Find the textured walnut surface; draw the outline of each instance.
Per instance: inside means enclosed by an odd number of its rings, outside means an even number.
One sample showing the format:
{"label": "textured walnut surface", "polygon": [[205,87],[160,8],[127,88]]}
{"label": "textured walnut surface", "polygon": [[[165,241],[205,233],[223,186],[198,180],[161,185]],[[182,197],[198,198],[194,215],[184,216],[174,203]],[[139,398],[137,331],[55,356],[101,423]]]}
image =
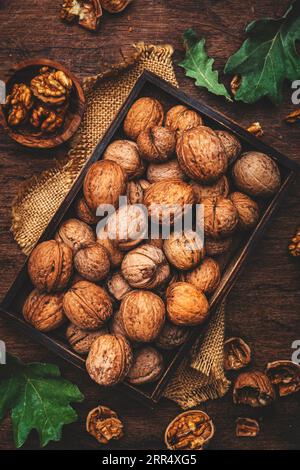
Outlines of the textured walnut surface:
{"label": "textured walnut surface", "polygon": [[110,271],[110,262],[109,255],[106,249],[99,244],[95,242],[88,245],[77,252],[74,257],[74,265],[79,274],[84,278],[88,280],[93,282],[97,282],[102,280],[106,278]]}
{"label": "textured walnut surface", "polygon": [[225,150],[228,159],[228,163],[229,165],[235,162],[235,161],[239,156],[241,152],[242,148],[240,141],[231,133],[227,131],[221,130],[216,130],[215,132],[216,134],[219,138]]}
{"label": "textured walnut surface", "polygon": [[162,106],[160,102],[154,98],[148,97],[143,97],[134,102],[129,111],[124,121],[124,131],[127,136],[134,140],[136,140],[141,132],[146,129],[153,126],[157,125],[161,125],[163,121],[164,113]]}
{"label": "textured walnut surface", "polygon": [[188,336],[190,331],[188,328],[180,326],[173,324],[167,320],[164,325],[161,331],[156,340],[156,346],[161,349],[167,350],[175,348],[183,344],[186,340]]}
{"label": "textured walnut surface", "polygon": [[196,197],[196,201],[199,205],[205,198],[210,197],[216,197],[220,196],[227,197],[229,193],[229,182],[227,176],[224,175],[218,180],[214,183],[210,185],[202,185],[196,182],[192,182],[192,186]]}
{"label": "textured walnut surface", "polygon": [[170,129],[160,126],[153,126],[142,131],[139,135],[137,140],[137,144],[142,157],[143,158],[149,161],[160,161],[162,162],[167,160],[171,157],[175,150],[176,141],[175,138],[175,133]]}
{"label": "textured walnut surface", "polygon": [[144,171],[144,165],[141,159],[139,151],[136,143],[128,140],[116,140],[109,145],[104,153],[103,160],[109,160],[114,161],[120,165],[124,170],[130,179],[135,178],[142,175]]}
{"label": "textured walnut surface", "polygon": [[186,270],[191,269],[201,262],[199,261],[203,258],[204,254],[203,242],[196,232],[191,230],[187,230],[183,233],[179,233],[173,232],[168,239],[165,240],[163,246],[164,252],[169,262],[176,268],[180,270]]}
{"label": "textured walnut surface", "polygon": [[166,295],[167,297],[167,314],[170,321],[178,325],[191,326],[201,324],[206,319],[209,309],[209,304],[204,294],[193,285],[187,282],[175,282],[168,286]]}
{"label": "textured walnut surface", "polygon": [[31,293],[26,300],[23,307],[23,315],[26,321],[39,330],[45,332],[53,330],[61,326],[66,320],[62,303],[62,294],[49,294],[41,293],[36,289],[31,292]]}
{"label": "textured walnut surface", "polygon": [[95,241],[95,235],[93,230],[90,226],[78,219],[73,218],[67,220],[61,224],[55,236],[55,238],[58,242],[62,242],[69,246],[75,253],[80,249]]}
{"label": "textured walnut surface", "polygon": [[188,179],[186,175],[181,168],[179,164],[177,159],[173,159],[169,161],[164,163],[149,163],[147,171],[147,180],[151,183],[155,183],[160,181],[172,179],[176,179],[181,181],[185,181]]}
{"label": "textured walnut surface", "polygon": [[134,352],[132,365],[128,373],[127,378],[128,381],[133,384],[139,385],[155,381],[161,376],[164,370],[163,358],[161,353],[154,348],[150,346],[146,346],[146,347],[138,349]]}
{"label": "textured walnut surface", "polygon": [[170,108],[166,115],[165,126],[176,132],[178,136],[181,132],[194,128],[203,124],[202,118],[199,114],[183,105],[177,105],[171,108]]}
{"label": "textured walnut surface", "polygon": [[204,232],[206,236],[218,239],[219,238],[226,238],[232,235],[236,230],[239,222],[238,213],[236,208],[231,200],[220,196],[216,198],[207,198],[203,200],[204,212]]}
{"label": "textured walnut surface", "polygon": [[216,289],[219,284],[221,277],[221,270],[218,262],[212,258],[207,257],[202,260],[199,266],[195,267],[192,271],[188,272],[185,277],[186,281],[194,285],[198,289],[205,293],[210,294]]}
{"label": "textured walnut surface", "polygon": [[81,329],[75,325],[71,323],[68,327],[66,333],[66,337],[73,350],[79,354],[84,355],[88,353],[92,344],[98,337],[108,333],[108,329],[104,327],[97,331],[90,331]]}

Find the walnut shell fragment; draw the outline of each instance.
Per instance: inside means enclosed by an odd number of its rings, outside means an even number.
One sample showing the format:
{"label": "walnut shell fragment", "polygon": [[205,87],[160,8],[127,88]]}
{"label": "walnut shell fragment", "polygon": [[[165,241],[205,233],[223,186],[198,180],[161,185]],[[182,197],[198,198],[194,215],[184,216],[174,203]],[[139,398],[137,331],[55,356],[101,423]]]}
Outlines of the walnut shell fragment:
{"label": "walnut shell fragment", "polygon": [[98,337],[108,333],[108,330],[105,328],[95,331],[90,331],[81,329],[75,325],[71,323],[68,327],[66,333],[66,337],[69,343],[73,350],[79,354],[84,355],[88,353],[92,344]]}
{"label": "walnut shell fragment", "polygon": [[300,389],[300,366],[292,361],[286,360],[278,360],[267,364],[265,372],[272,383],[278,391],[280,397],[286,396],[298,392]]}
{"label": "walnut shell fragment", "polygon": [[224,346],[224,366],[225,370],[237,370],[246,367],[251,361],[251,352],[250,348],[247,344],[243,339],[237,337],[233,337],[225,341]]}
{"label": "walnut shell fragment", "polygon": [[72,22],[77,21],[79,25],[90,31],[96,31],[99,25],[102,14],[102,10],[101,6],[102,0],[64,0],[61,10],[60,15],[61,19],[67,22]]}
{"label": "walnut shell fragment", "polygon": [[164,370],[164,365],[163,358],[160,352],[154,348],[150,346],[146,346],[135,351],[133,357],[133,362],[131,367],[127,375],[126,379],[129,383],[137,385],[153,382],[159,379],[162,374]]}
{"label": "walnut shell fragment", "polygon": [[23,308],[23,316],[27,322],[40,331],[46,332],[51,331],[61,326],[66,321],[66,317],[64,313],[62,302],[62,294],[49,294],[41,293],[36,289],[30,293],[25,302]]}
{"label": "walnut shell fragment", "polygon": [[124,121],[124,131],[127,136],[132,139],[136,140],[142,131],[148,128],[156,125],[160,126],[163,122],[164,114],[163,107],[159,101],[151,97],[144,97],[137,100],[130,108]]}
{"label": "walnut shell fragment", "polygon": [[266,374],[262,372],[258,371],[251,371],[242,373],[238,376],[234,385],[233,396],[233,400],[235,404],[239,404],[248,405],[252,407],[261,407],[269,405],[274,401],[275,397],[275,392],[272,384]]}
{"label": "walnut shell fragment", "polygon": [[240,417],[236,419],[236,436],[239,437],[256,437],[260,431],[260,427],[258,422],[255,419]]}
{"label": "walnut shell fragment", "polygon": [[165,442],[168,449],[175,450],[201,450],[208,445],[209,442],[213,437],[215,429],[212,420],[205,412],[198,410],[192,410],[179,414],[168,426],[165,433]]}
{"label": "walnut shell fragment", "polygon": [[114,411],[104,406],[98,406],[89,412],[86,422],[86,428],[87,432],[97,439],[98,442],[102,444],[107,444],[111,439],[118,440],[122,438],[124,434],[123,431],[123,425]]}
{"label": "walnut shell fragment", "polygon": [[101,0],[101,4],[103,8],[104,9],[110,13],[118,13],[124,10],[133,0]]}

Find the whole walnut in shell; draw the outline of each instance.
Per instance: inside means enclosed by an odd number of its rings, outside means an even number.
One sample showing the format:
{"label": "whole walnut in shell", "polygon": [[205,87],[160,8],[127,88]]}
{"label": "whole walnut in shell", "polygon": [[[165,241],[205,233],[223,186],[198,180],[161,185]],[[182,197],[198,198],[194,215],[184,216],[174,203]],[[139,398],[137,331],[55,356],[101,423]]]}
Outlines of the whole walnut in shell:
{"label": "whole walnut in shell", "polygon": [[118,13],[124,10],[133,0],[101,0],[101,6],[102,6],[104,10],[106,10],[110,13]]}
{"label": "whole walnut in shell", "polygon": [[165,283],[169,277],[170,273],[170,268],[163,252],[161,249],[149,244],[144,244],[127,253],[121,265],[122,274],[131,287],[142,289],[154,289]]}
{"label": "whole walnut in shell", "polygon": [[106,249],[99,244],[95,242],[88,245],[77,252],[74,257],[74,265],[79,274],[88,280],[93,282],[97,282],[107,277],[110,271],[110,261],[108,253]]}
{"label": "whole walnut in shell", "polygon": [[127,194],[128,204],[143,204],[144,192],[150,185],[150,182],[144,179],[139,179],[137,180],[129,181],[127,187]]}
{"label": "whole walnut in shell", "polygon": [[123,252],[119,249],[115,240],[111,240],[103,235],[104,228],[97,233],[97,243],[106,249],[108,253],[111,265],[112,268],[116,268],[120,266],[124,257],[124,252]]}
{"label": "whole walnut in shell", "polygon": [[119,196],[126,194],[127,177],[125,172],[121,166],[113,161],[107,160],[103,160],[92,164],[87,173],[84,180],[83,189],[85,199],[88,205],[95,214],[98,206],[105,204],[110,204],[117,208],[119,204]]}
{"label": "whole walnut in shell", "polygon": [[233,238],[231,237],[226,238],[222,239],[215,239],[207,237],[205,237],[205,251],[207,256],[218,256],[228,252],[229,251],[231,247],[233,242]]}
{"label": "whole walnut in shell", "polygon": [[109,330],[111,334],[117,335],[121,335],[125,337],[126,337],[126,333],[124,327],[123,322],[120,311],[119,309],[118,311],[114,313],[114,314],[111,318],[109,324]]}
{"label": "whole walnut in shell", "polygon": [[203,240],[199,237],[197,233],[191,230],[187,230],[182,233],[173,232],[168,239],[165,239],[163,249],[165,254],[169,262],[179,270],[186,270],[191,269],[197,265],[203,257],[204,253]]}
{"label": "whole walnut in shell", "polygon": [[34,289],[27,298],[23,306],[23,315],[26,321],[31,324],[35,328],[44,332],[51,331],[61,326],[66,320],[66,318],[63,310],[62,299],[62,294],[51,294],[41,293],[36,289]]}
{"label": "whole walnut in shell", "polygon": [[139,99],[133,104],[128,112],[126,117],[124,121],[124,131],[127,136],[132,139],[136,140],[141,132],[146,129],[150,127],[158,125],[159,126],[163,123],[164,113],[161,103],[157,100],[151,97],[144,97]]}
{"label": "whole walnut in shell", "polygon": [[220,196],[227,197],[229,193],[229,183],[228,179],[224,174],[221,178],[211,185],[202,185],[196,182],[193,182],[192,185],[195,195],[197,204],[199,204],[208,197],[216,197]]}
{"label": "whole walnut in shell", "polygon": [[192,326],[201,324],[207,317],[209,310],[209,304],[204,294],[193,285],[187,282],[175,282],[168,287],[166,295],[167,297],[167,316],[171,322],[177,325]]}
{"label": "whole walnut in shell", "polygon": [[184,132],[178,137],[176,149],[179,163],[184,172],[191,178],[197,181],[208,184],[217,180],[227,171],[228,160],[225,150],[219,138],[213,130],[205,126],[200,126]]}
{"label": "whole walnut in shell", "polygon": [[178,134],[184,131],[203,125],[203,121],[201,116],[196,112],[182,105],[178,105],[173,107],[167,112],[166,116],[165,125],[172,130]]}
{"label": "whole walnut in shell", "polygon": [[157,347],[166,350],[170,350],[178,347],[183,344],[186,340],[189,334],[189,329],[183,326],[173,324],[167,320],[164,325],[160,333],[157,338],[155,343]]}
{"label": "whole walnut in shell", "polygon": [[92,243],[95,241],[95,235],[93,229],[83,221],[73,218],[71,218],[62,223],[57,232],[55,236],[56,241],[65,243],[67,245],[72,249],[74,253]]}
{"label": "whole walnut in shell", "polygon": [[256,151],[252,151],[243,154],[235,163],[232,172],[234,182],[239,190],[251,196],[270,197],[280,189],[281,179],[279,169],[275,161],[265,154]]}
{"label": "whole walnut in shell", "polygon": [[123,327],[126,335],[130,340],[140,342],[151,342],[155,340],[159,334],[163,326],[165,319],[165,305],[159,296],[150,291],[136,290],[127,294],[120,304],[120,315]]}
{"label": "whole walnut in shell", "polygon": [[158,182],[153,184],[145,191],[144,200],[144,204],[147,208],[149,217],[152,217],[154,222],[159,223],[172,223],[184,215],[195,202],[195,196],[191,185],[178,180],[171,179]]}
{"label": "whole walnut in shell", "polygon": [[219,137],[227,155],[229,165],[235,162],[238,157],[240,156],[242,148],[241,144],[237,137],[233,134],[227,131],[221,130],[216,130],[215,132],[218,137]]}
{"label": "whole walnut in shell", "polygon": [[139,150],[136,143],[128,140],[116,140],[109,145],[106,150],[102,159],[107,160],[114,161],[120,165],[124,170],[128,177],[130,179],[141,176],[145,169],[142,161],[140,155]]}
{"label": "whole walnut in shell", "polygon": [[85,223],[90,225],[94,225],[98,223],[98,219],[91,210],[88,206],[83,196],[77,200],[75,208],[77,218],[84,222]]}
{"label": "whole walnut in shell", "polygon": [[233,203],[238,213],[239,221],[239,226],[244,230],[249,230],[256,226],[258,222],[259,218],[259,207],[257,203],[245,194],[239,192],[235,192],[230,194],[229,198]]}
{"label": "whole walnut in shell", "polygon": [[31,280],[35,287],[41,291],[52,292],[63,290],[67,285],[71,277],[73,270],[73,256],[71,248],[64,243],[60,243],[54,240],[50,240],[38,244],[31,252],[28,263],[28,272]]}
{"label": "whole walnut in shell", "polygon": [[103,328],[99,330],[95,331],[90,331],[81,329],[75,325],[71,323],[68,327],[66,333],[66,337],[70,345],[75,352],[83,355],[88,354],[92,344],[97,338],[103,335],[108,333],[107,328]]}
{"label": "whole walnut in shell", "polygon": [[224,238],[228,237],[234,233],[237,227],[239,219],[238,218],[238,213],[234,205],[230,199],[222,197],[215,198],[207,198],[203,200],[204,212],[204,232],[206,236],[218,239],[219,238]]}
{"label": "whole walnut in shell", "polygon": [[91,330],[96,330],[102,327],[105,322],[109,319],[112,314],[112,301],[104,289],[99,286],[88,281],[79,281],[70,288],[65,294],[63,300],[63,307],[66,315],[72,323],[82,329]]}
{"label": "whole walnut in shell", "polygon": [[220,282],[221,274],[220,266],[217,261],[211,258],[207,257],[201,262],[201,264],[191,271],[187,273],[185,277],[186,281],[194,285],[198,289],[206,294],[212,293],[218,286]]}
{"label": "whole walnut in shell", "polygon": [[137,141],[137,143],[141,156],[145,159],[151,162],[163,162],[170,159],[175,150],[176,143],[175,134],[172,130],[161,126],[155,126],[146,129],[139,134]]}
{"label": "whole walnut in shell", "polygon": [[133,355],[133,362],[131,367],[127,375],[126,379],[129,383],[137,385],[153,382],[159,379],[162,374],[164,370],[164,365],[163,358],[160,352],[154,348],[150,346],[146,346],[135,351]]}
{"label": "whole walnut in shell", "polygon": [[107,334],[99,337],[94,341],[91,347],[87,358],[86,365],[87,370],[91,378],[100,385],[105,386],[111,386],[123,381],[131,366],[132,362],[132,351],[128,341],[126,340],[124,336]]}
{"label": "whole walnut in shell", "polygon": [[126,280],[120,272],[115,272],[107,281],[107,287],[109,292],[115,299],[119,301],[123,299],[127,293],[131,291],[132,289]]}
{"label": "whole walnut in shell", "polygon": [[178,159],[174,159],[164,163],[150,163],[147,170],[147,180],[151,183],[155,183],[161,181],[172,179],[176,179],[182,181],[187,181],[188,179],[186,175],[181,168],[177,160]]}

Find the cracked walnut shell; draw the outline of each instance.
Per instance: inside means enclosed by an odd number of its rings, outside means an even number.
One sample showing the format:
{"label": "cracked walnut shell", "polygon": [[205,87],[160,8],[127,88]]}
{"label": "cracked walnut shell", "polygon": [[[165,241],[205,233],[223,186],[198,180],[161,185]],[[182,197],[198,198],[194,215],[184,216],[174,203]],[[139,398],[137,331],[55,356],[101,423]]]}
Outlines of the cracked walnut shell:
{"label": "cracked walnut shell", "polygon": [[50,240],[38,244],[31,252],[28,263],[28,271],[31,281],[38,290],[48,292],[48,293],[58,291],[65,289],[71,277],[73,270],[73,261],[72,250],[66,244],[57,242],[56,240]]}
{"label": "cracked walnut shell", "polygon": [[261,407],[266,406],[270,404],[274,401],[275,397],[275,393],[272,384],[266,374],[262,372],[258,371],[250,371],[242,373],[238,376],[234,385],[233,396],[233,400],[235,404],[241,404],[248,405],[252,407]]}
{"label": "cracked walnut shell", "polygon": [[239,223],[239,227],[244,230],[249,230],[256,226],[258,222],[259,218],[259,205],[248,196],[242,193],[238,192],[234,192],[229,195],[229,199],[231,200],[235,207],[238,213]]}
{"label": "cracked walnut shell", "polygon": [[179,163],[184,172],[191,178],[196,181],[207,184],[213,183],[226,173],[228,162],[227,156],[224,148],[220,140],[213,130],[205,126],[199,126],[182,133],[177,140],[176,150]]}
{"label": "cracked walnut shell", "polygon": [[163,358],[160,352],[154,348],[150,346],[146,346],[135,351],[133,355],[133,362],[131,367],[127,375],[126,380],[130,383],[136,385],[140,385],[153,382],[160,378],[164,371],[164,365]]}
{"label": "cracked walnut shell", "polygon": [[204,255],[204,251],[203,242],[196,232],[189,230],[184,231],[186,232],[180,233],[173,232],[168,239],[164,240],[163,250],[165,254],[168,261],[179,270],[188,270],[194,267],[199,264]]}
{"label": "cracked walnut shell", "polygon": [[165,124],[166,127],[169,128],[178,134],[184,131],[203,125],[203,121],[201,116],[196,112],[182,105],[178,105],[169,109],[166,115]]}
{"label": "cracked walnut shell", "polygon": [[123,168],[129,179],[135,178],[141,176],[144,172],[145,168],[140,156],[139,150],[136,143],[128,140],[116,140],[109,145],[104,153],[103,159],[106,160],[114,161],[120,165]]}
{"label": "cracked walnut shell", "polygon": [[187,181],[188,179],[184,172],[182,170],[177,160],[178,159],[174,159],[164,163],[149,163],[147,171],[147,179],[150,183],[154,183],[166,180],[174,179],[182,181]]}
{"label": "cracked walnut shell", "polygon": [[84,278],[90,281],[94,282],[98,282],[106,278],[110,271],[110,261],[109,256],[107,251],[104,247],[99,244],[95,242],[88,245],[77,251],[74,257],[74,265],[78,273]]}
{"label": "cracked walnut shell", "polygon": [[162,124],[164,116],[164,112],[161,103],[157,100],[153,98],[149,97],[144,97],[139,99],[133,104],[128,112],[126,117],[124,121],[124,131],[127,136],[132,139],[136,140],[142,131],[148,128],[156,125],[160,126]]}
{"label": "cracked walnut shell", "polygon": [[63,71],[55,70],[52,71],[46,67],[41,70],[41,73],[32,79],[30,85],[31,90],[34,96],[45,104],[59,106],[65,103],[69,96],[73,86],[73,82]]}
{"label": "cracked walnut shell", "polygon": [[83,0],[64,0],[61,10],[60,15],[61,19],[70,22],[77,21],[79,25],[91,31],[97,30],[100,20],[102,16],[102,10],[101,6],[102,0]]}
{"label": "cracked walnut shell", "polygon": [[66,320],[62,304],[62,294],[49,294],[41,293],[36,289],[30,293],[25,302],[23,308],[23,315],[26,321],[32,325],[32,326],[40,331],[46,332],[51,331],[61,326]]}
{"label": "cracked walnut shell", "polygon": [[98,337],[108,333],[108,329],[104,328],[96,331],[92,331],[84,330],[71,323],[68,327],[66,333],[66,337],[70,345],[75,352],[82,355],[88,354],[89,351],[92,344]]}
{"label": "cracked walnut shell", "polygon": [[110,13],[118,13],[124,10],[133,0],[101,0],[101,3],[102,7]]}
{"label": "cracked walnut shell", "polygon": [[94,341],[90,349],[86,362],[86,368],[91,378],[100,385],[105,386],[112,386],[124,380],[132,364],[132,351],[128,341],[121,335],[106,334],[106,335],[101,336]]}
{"label": "cracked walnut shell", "polygon": [[119,196],[126,194],[127,184],[127,177],[125,172],[121,166],[114,161],[106,160],[102,160],[91,165],[85,177],[83,187],[84,196],[87,203],[91,210],[96,214],[97,208],[101,205],[110,204],[117,208],[119,205]]}
{"label": "cracked walnut shell", "polygon": [[138,136],[137,143],[141,156],[145,159],[151,162],[163,162],[170,159],[175,150],[176,142],[175,137],[175,133],[171,129],[165,128],[161,126],[153,126],[142,131]]}
{"label": "cracked walnut shell", "polygon": [[109,296],[103,288],[89,281],[77,281],[65,294],[63,300],[63,307],[66,315],[72,323],[82,329],[91,330],[96,330],[102,327],[106,321],[110,318],[113,312],[112,302]]}
{"label": "cracked walnut shell", "polygon": [[189,272],[185,276],[185,280],[190,283],[194,285],[199,290],[206,294],[211,294],[218,286],[220,282],[221,276],[221,272],[220,267],[218,262],[211,258],[207,257],[195,268]]}
{"label": "cracked walnut shell", "polygon": [[[230,199],[222,197],[215,198],[207,198],[203,200],[204,216],[204,230],[205,236],[218,239],[219,238],[226,238],[230,236],[235,232],[239,222],[238,213],[234,205]],[[199,209],[202,209],[201,205]]]}
{"label": "cracked walnut shell", "polygon": [[260,430],[259,424],[255,419],[239,417],[236,421],[236,436],[239,437],[256,437],[258,434]]}
{"label": "cracked walnut shell", "polygon": [[98,442],[102,444],[108,444],[111,439],[118,440],[122,438],[124,434],[123,431],[123,425],[114,411],[104,406],[98,406],[89,412],[86,422],[86,428],[87,432],[97,439]]}
{"label": "cracked walnut shell", "polygon": [[201,450],[208,445],[209,441],[213,438],[214,432],[214,426],[212,420],[205,412],[198,410],[190,410],[192,411],[187,411],[178,415],[168,426],[165,433],[165,442],[168,449],[175,450]]}
{"label": "cracked walnut shell", "polygon": [[191,326],[202,324],[207,317],[209,310],[209,304],[204,294],[193,285],[187,282],[176,282],[169,285],[166,293],[167,303],[166,307],[169,320],[176,325]]}
{"label": "cracked walnut shell", "polygon": [[271,382],[278,390],[280,397],[286,396],[298,392],[300,389],[300,365],[288,360],[279,360],[272,362],[268,363],[266,367],[266,373]]}
{"label": "cracked walnut shell", "polygon": [[55,236],[56,241],[65,243],[67,245],[72,249],[74,254],[79,250],[87,246],[95,241],[95,235],[93,230],[90,226],[83,222],[75,218],[71,218],[63,222],[60,226]]}
{"label": "cracked walnut shell", "polygon": [[120,304],[120,316],[126,335],[130,340],[140,342],[151,342],[155,340],[159,334],[163,326],[165,319],[165,305],[159,296],[150,291],[136,290],[127,294]]}
{"label": "cracked walnut shell", "polygon": [[225,370],[237,370],[246,367],[251,361],[251,352],[250,348],[246,342],[242,339],[237,337],[233,337],[225,341],[224,346],[224,366]]}
{"label": "cracked walnut shell", "polygon": [[240,141],[231,133],[227,131],[219,130],[214,131],[219,138],[224,148],[227,155],[229,165],[235,162],[238,157],[240,156],[242,148]]}

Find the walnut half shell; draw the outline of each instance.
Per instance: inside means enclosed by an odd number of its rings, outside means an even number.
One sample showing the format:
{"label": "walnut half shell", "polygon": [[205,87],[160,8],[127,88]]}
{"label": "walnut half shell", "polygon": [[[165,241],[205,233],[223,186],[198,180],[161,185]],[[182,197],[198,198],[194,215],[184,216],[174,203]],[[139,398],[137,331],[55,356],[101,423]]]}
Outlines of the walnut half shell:
{"label": "walnut half shell", "polygon": [[214,434],[214,425],[210,417],[205,412],[198,410],[192,410],[180,414],[170,423],[165,432],[165,442],[168,448],[172,450],[203,450],[204,447],[208,445]]}
{"label": "walnut half shell", "polygon": [[103,406],[98,406],[89,412],[86,422],[86,428],[87,432],[97,439],[98,442],[102,444],[106,444],[113,439],[117,440],[123,437],[123,425],[115,412],[107,407]]}
{"label": "walnut half shell", "polygon": [[234,337],[225,341],[224,346],[224,366],[225,370],[235,370],[240,369],[246,367],[250,363],[251,359],[251,352],[250,347],[240,338]]}
{"label": "walnut half shell", "polygon": [[286,396],[296,392],[300,390],[300,366],[292,361],[286,360],[281,360],[268,363],[266,369],[266,373],[270,380],[273,385],[278,388],[279,396]]}
{"label": "walnut half shell", "polygon": [[270,404],[274,401],[275,397],[275,392],[273,388],[272,384],[266,374],[262,372],[258,371],[252,371],[248,372],[245,372],[239,375],[236,380],[234,387],[233,396],[233,400],[235,404],[241,404],[248,405],[252,407],[261,407],[266,406]]}

